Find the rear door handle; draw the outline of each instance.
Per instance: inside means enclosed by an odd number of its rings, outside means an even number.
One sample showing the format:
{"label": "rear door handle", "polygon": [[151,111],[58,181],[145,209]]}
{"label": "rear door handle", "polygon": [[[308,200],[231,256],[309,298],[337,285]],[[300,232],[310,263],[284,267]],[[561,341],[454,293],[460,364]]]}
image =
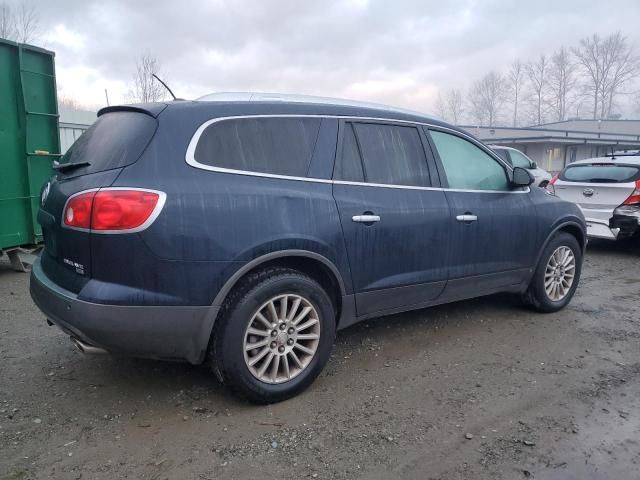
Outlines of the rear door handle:
{"label": "rear door handle", "polygon": [[352,216],[352,221],[358,223],[370,223],[379,222],[381,218],[377,215],[354,215],[356,216]]}
{"label": "rear door handle", "polygon": [[463,215],[458,215],[456,216],[456,220],[460,222],[473,222],[477,221],[477,215],[465,214]]}

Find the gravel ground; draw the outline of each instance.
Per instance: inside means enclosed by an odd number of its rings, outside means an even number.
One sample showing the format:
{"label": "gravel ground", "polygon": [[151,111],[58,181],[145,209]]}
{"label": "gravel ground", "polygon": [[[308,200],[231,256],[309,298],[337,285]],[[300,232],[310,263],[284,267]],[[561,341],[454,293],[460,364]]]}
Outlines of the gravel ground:
{"label": "gravel ground", "polygon": [[494,296],[368,321],[339,333],[332,360],[315,384],[298,398],[264,408],[245,404],[230,396],[204,367],[124,358],[82,356],[56,327],[48,327],[28,295],[28,275],[13,272],[0,259],[0,479],[54,478],[59,479],[200,479],[276,477],[281,478],[355,479],[417,478],[422,479],[640,479],[640,243],[590,243],[580,287],[570,306],[557,314],[543,315],[524,310],[510,296]]}

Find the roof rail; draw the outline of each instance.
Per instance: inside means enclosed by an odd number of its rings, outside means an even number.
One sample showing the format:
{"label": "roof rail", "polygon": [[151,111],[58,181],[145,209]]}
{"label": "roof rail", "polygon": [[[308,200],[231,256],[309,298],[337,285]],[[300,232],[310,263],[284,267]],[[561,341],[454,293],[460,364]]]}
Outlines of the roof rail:
{"label": "roof rail", "polygon": [[358,101],[336,98],[317,96],[297,94],[267,93],[263,92],[217,92],[205,95],[196,99],[196,101],[225,102],[280,102],[320,104],[355,107],[368,108],[383,110],[388,110],[413,115],[434,117],[418,111],[370,102]]}

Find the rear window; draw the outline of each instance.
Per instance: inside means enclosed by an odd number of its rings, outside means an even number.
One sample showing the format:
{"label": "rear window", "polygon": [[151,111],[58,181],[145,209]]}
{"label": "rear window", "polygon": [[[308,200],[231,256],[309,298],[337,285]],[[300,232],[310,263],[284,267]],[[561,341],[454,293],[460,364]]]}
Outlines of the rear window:
{"label": "rear window", "polygon": [[572,182],[603,183],[624,183],[631,182],[640,178],[640,168],[632,165],[600,164],[585,164],[581,165],[575,165],[567,167],[560,175],[560,179],[565,181]]}
{"label": "rear window", "polygon": [[195,160],[199,163],[206,165],[237,170],[301,177],[307,176],[310,163],[318,135],[321,122],[320,118],[285,117],[277,118],[243,118],[226,120],[212,124],[203,131],[195,150]]}
{"label": "rear window", "polygon": [[153,136],[158,122],[152,117],[143,113],[131,112],[112,112],[100,116],[92,126],[81,135],[60,160],[60,163],[74,163],[87,162],[91,164],[66,172],[61,172],[61,175],[74,176],[114,169],[121,168],[136,162]]}
{"label": "rear window", "polygon": [[430,181],[426,158],[418,130],[414,127],[380,124],[355,123],[354,125],[364,163],[364,173],[366,182],[372,183],[417,186],[430,186]]}

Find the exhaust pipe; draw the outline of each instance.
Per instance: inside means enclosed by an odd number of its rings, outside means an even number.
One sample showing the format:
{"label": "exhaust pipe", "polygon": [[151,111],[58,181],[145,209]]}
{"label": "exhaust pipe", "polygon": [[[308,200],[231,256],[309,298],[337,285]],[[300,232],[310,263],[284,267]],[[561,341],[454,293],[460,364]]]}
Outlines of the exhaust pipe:
{"label": "exhaust pipe", "polygon": [[89,355],[96,355],[107,354],[108,352],[104,349],[87,344],[75,337],[70,337],[71,341],[78,350],[83,353]]}

